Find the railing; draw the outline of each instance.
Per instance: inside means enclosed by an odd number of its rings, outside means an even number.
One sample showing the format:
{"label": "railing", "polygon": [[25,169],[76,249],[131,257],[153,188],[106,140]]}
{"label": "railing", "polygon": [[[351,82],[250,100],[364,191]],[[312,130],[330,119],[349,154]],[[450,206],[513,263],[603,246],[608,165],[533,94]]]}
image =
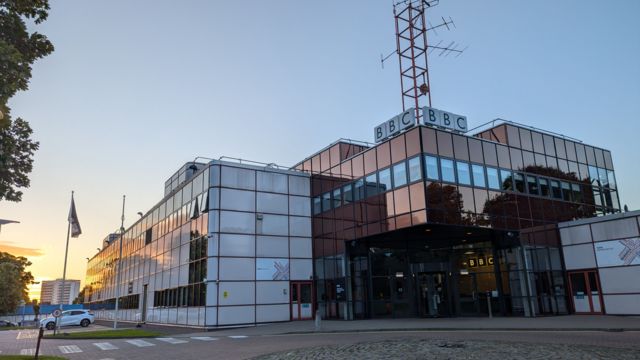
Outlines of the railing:
{"label": "railing", "polygon": [[505,123],[514,125],[519,127],[524,128],[535,131],[558,137],[576,142],[582,143],[583,141],[566,135],[542,129],[538,128],[528,125],[517,122],[504,119],[500,118],[497,118],[468,130],[467,133],[480,129],[490,124],[490,126],[476,132],[471,135],[475,135],[483,131],[487,130],[496,126],[495,123],[500,121],[499,125]]}

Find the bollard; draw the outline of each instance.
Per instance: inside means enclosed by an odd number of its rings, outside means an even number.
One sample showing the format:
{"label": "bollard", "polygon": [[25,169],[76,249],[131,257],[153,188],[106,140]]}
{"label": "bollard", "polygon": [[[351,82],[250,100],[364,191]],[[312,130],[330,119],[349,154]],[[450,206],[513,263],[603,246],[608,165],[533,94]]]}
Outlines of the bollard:
{"label": "bollard", "polygon": [[317,309],[315,315],[315,330],[318,331],[321,329],[321,318],[320,311],[321,310]]}
{"label": "bollard", "polygon": [[491,293],[492,292],[488,291],[486,293],[487,298],[488,310],[489,318],[492,318],[492,314],[491,297]]}
{"label": "bollard", "polygon": [[41,326],[39,329],[39,331],[37,341],[37,345],[35,353],[35,359],[38,359],[40,346],[41,340],[43,336],[44,332],[44,328]]}

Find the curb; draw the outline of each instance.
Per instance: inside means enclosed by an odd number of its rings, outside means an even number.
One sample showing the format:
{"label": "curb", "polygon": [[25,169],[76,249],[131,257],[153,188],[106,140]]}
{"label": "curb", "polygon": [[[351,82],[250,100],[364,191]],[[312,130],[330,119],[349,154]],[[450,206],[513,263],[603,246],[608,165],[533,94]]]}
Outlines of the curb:
{"label": "curb", "polygon": [[384,329],[380,328],[378,329],[365,329],[343,330],[321,330],[317,331],[313,330],[307,331],[298,331],[286,332],[272,335],[292,335],[315,334],[329,334],[352,333],[383,332],[435,332],[458,331],[474,331],[497,332],[511,331],[512,332],[592,332],[596,331],[603,332],[615,332],[640,331],[640,328],[390,328]]}

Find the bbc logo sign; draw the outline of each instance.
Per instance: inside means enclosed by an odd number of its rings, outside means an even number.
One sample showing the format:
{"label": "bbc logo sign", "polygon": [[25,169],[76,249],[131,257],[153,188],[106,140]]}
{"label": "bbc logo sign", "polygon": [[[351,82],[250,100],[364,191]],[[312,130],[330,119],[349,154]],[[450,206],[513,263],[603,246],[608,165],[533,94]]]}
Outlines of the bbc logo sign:
{"label": "bbc logo sign", "polygon": [[453,131],[460,132],[467,132],[467,118],[464,116],[458,115],[448,112],[428,107],[423,107],[422,109],[423,121],[425,125],[429,125],[448,129]]}
{"label": "bbc logo sign", "polygon": [[415,125],[415,108],[410,108],[398,115],[385,122],[374,128],[374,134],[375,142],[377,143],[381,142],[387,138],[394,135]]}

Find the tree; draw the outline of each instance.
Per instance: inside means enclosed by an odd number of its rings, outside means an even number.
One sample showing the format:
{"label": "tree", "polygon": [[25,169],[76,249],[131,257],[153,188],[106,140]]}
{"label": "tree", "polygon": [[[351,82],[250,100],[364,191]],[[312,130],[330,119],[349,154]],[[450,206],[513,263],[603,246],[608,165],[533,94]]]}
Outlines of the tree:
{"label": "tree", "polygon": [[28,286],[33,280],[33,275],[25,269],[32,264],[24,257],[17,257],[5,252],[0,252],[0,315],[14,312],[18,306],[20,300],[29,301],[28,290]]}
{"label": "tree", "polygon": [[27,176],[32,170],[33,156],[39,144],[31,139],[32,131],[27,121],[20,118],[12,120],[7,102],[18,91],[28,89],[28,84],[31,77],[32,64],[38,59],[48,55],[54,50],[53,46],[45,36],[36,32],[30,33],[27,28],[26,20],[32,20],[36,25],[47,19],[49,7],[48,0],[0,0],[0,75],[0,132],[0,200],[21,201],[22,192],[17,189],[29,187],[30,182]]}

